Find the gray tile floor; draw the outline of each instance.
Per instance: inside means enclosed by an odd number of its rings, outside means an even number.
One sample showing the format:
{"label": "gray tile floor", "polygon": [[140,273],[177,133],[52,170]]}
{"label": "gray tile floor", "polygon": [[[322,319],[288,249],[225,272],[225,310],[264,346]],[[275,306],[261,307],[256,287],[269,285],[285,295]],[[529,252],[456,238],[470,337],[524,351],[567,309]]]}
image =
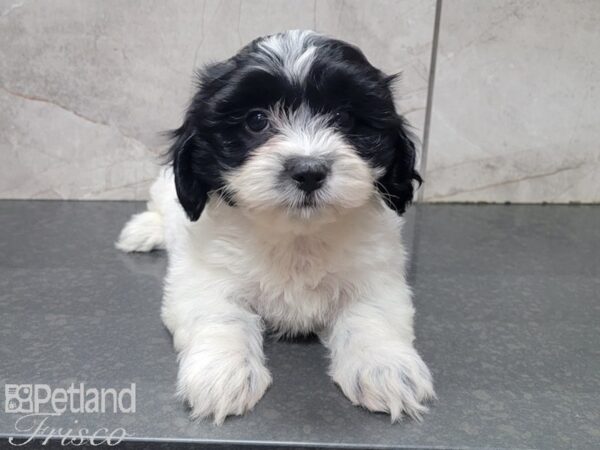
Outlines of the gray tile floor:
{"label": "gray tile floor", "polygon": [[[136,414],[66,414],[51,418],[50,427],[125,428],[135,439],[152,441],[164,448],[165,441],[251,443],[304,445],[463,448],[600,448],[600,206],[506,206],[418,205],[409,212],[406,241],[412,252],[410,271],[417,309],[417,346],[434,373],[439,400],[420,424],[409,420],[391,426],[386,415],[372,414],[351,405],[327,377],[325,353],[317,341],[267,342],[266,349],[275,383],[253,412],[242,418],[229,419],[222,427],[189,422],[185,408],[173,398],[176,362],[168,333],[160,326],[159,311],[165,255],[159,252],[145,255],[124,255],[111,246],[128,215],[143,208],[141,203],[113,202],[85,202],[1,201],[0,206],[0,306],[0,383],[44,383],[59,387],[82,382],[95,387],[124,387],[136,382]],[[0,411],[0,436],[18,435],[14,425],[19,415]]]}

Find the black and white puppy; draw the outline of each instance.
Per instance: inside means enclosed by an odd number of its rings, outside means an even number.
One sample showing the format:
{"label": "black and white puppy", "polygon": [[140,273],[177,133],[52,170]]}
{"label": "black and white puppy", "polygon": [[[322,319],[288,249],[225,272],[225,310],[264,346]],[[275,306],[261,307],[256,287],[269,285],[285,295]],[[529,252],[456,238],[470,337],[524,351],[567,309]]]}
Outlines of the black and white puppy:
{"label": "black and white puppy", "polygon": [[373,67],[357,47],[312,32],[295,30],[257,39],[226,61],[206,67],[199,75],[199,86],[170,150],[171,164],[153,185],[147,211],[133,217],[124,229],[116,246],[125,251],[145,251],[166,246],[169,258],[161,317],[172,334],[179,357],[178,394],[191,405],[192,416],[222,422],[227,415],[240,415],[254,406],[272,382],[263,351],[263,331],[266,327],[282,335],[316,332],[330,352],[330,376],[354,404],[390,414],[393,422],[405,414],[418,418],[426,409],[424,403],[434,397],[431,374],[414,347],[412,294],[405,280],[405,250],[400,240],[401,216],[413,196],[413,184],[421,180],[415,169],[415,148],[402,117],[396,111],[390,86],[394,79]]}

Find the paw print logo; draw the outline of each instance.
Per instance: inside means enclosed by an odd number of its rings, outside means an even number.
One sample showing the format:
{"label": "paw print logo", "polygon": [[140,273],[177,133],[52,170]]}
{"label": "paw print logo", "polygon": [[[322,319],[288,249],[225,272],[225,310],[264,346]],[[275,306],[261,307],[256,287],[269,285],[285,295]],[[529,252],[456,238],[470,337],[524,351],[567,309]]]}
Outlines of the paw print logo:
{"label": "paw print logo", "polygon": [[7,411],[7,412],[16,410],[19,405],[19,403],[14,399],[12,399],[8,401],[7,409],[10,411]]}
{"label": "paw print logo", "polygon": [[32,385],[5,384],[5,413],[33,413],[33,392]]}

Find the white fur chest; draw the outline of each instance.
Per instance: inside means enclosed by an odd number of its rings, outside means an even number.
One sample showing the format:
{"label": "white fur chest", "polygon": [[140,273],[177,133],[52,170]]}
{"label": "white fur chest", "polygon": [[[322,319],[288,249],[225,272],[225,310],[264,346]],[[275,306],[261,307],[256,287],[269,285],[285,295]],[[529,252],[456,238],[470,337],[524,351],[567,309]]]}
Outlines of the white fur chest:
{"label": "white fur chest", "polygon": [[263,317],[269,326],[283,334],[292,334],[317,330],[322,327],[348,298],[348,289],[349,269],[343,262],[343,254],[319,237],[294,236],[270,240],[253,237],[244,241],[220,240],[214,241],[212,245],[221,247],[216,252],[224,256],[228,264],[228,269],[236,280],[239,290],[239,299],[248,304]]}
{"label": "white fur chest", "polygon": [[294,333],[318,330],[328,323],[331,317],[349,298],[350,282],[352,269],[344,264],[344,250],[333,248],[330,244],[319,237],[297,236],[271,246],[266,245],[259,259],[255,260],[258,264],[252,272],[258,290],[255,296],[248,299],[253,308],[274,328],[284,333]]}
{"label": "white fur chest", "polygon": [[347,217],[343,221],[325,226],[316,233],[300,234],[291,231],[263,230],[254,226],[230,208],[224,209],[214,210],[201,219],[191,234],[195,249],[205,266],[218,270],[220,274],[227,273],[235,290],[236,300],[247,304],[261,316],[270,327],[283,334],[294,334],[320,330],[348,303],[367,288],[368,274],[385,264],[389,267],[400,254],[397,250],[399,239],[395,232],[397,222],[395,217],[390,225],[381,214],[373,213],[364,217],[365,213]]}

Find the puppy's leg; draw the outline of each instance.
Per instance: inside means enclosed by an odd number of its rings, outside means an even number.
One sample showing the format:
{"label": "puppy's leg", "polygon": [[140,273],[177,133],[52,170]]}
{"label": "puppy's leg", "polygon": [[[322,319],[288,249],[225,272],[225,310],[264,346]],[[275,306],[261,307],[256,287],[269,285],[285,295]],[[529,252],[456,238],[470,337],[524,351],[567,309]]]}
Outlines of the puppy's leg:
{"label": "puppy's leg", "polygon": [[[234,302],[223,291],[214,287],[214,281],[218,275],[203,277],[196,274],[183,277],[168,277],[162,313],[163,322],[173,334],[175,350],[179,352],[178,395],[190,405],[192,418],[206,418],[211,416],[216,424],[221,424],[227,415],[240,415],[253,408],[271,383],[272,379],[266,367],[263,350],[262,323],[260,317]],[[212,278],[213,288],[210,281],[201,281]]]}
{"label": "puppy's leg", "polygon": [[155,249],[160,249],[164,248],[164,229],[163,220],[161,214],[155,211],[149,210],[147,211],[133,215],[121,232],[117,243],[115,244],[116,248],[125,252],[148,252]]}
{"label": "puppy's leg", "polygon": [[330,351],[331,358],[330,375],[353,404],[360,405],[370,410],[390,413],[392,422],[399,419],[403,413],[419,420],[427,408],[423,405],[426,401],[435,397],[430,371],[413,346],[413,309],[408,286],[402,281],[388,279],[372,284],[377,287],[370,293],[368,298],[361,299],[344,310],[337,319],[323,335],[322,340]]}
{"label": "puppy's leg", "polygon": [[147,252],[157,249],[165,249],[165,229],[164,216],[169,203],[174,203],[175,196],[171,169],[166,169],[161,171],[151,187],[150,192],[150,200],[147,204],[147,210],[141,213],[133,215],[123,228],[117,241],[115,244],[116,248],[125,252]]}

